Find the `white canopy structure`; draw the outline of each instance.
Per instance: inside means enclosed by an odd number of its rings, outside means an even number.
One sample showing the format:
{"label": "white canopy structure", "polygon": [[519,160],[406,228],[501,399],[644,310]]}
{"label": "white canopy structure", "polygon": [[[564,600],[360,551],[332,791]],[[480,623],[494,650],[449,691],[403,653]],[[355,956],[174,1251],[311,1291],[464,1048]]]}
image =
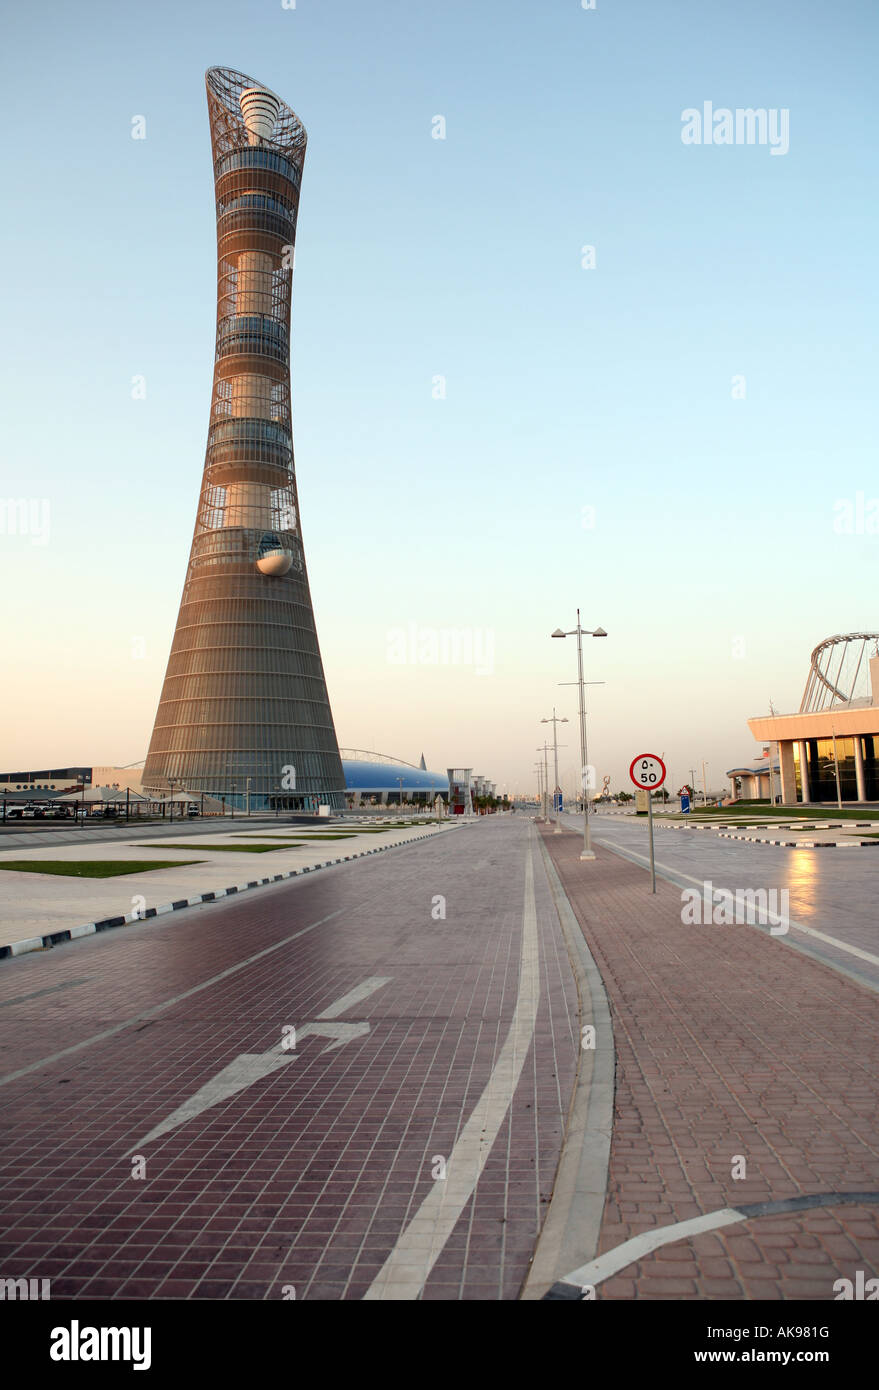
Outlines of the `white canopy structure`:
{"label": "white canopy structure", "polygon": [[121,803],[148,802],[149,798],[131,789],[115,788],[104,786],[86,786],[82,790],[69,793],[54,798],[54,802],[59,803],[106,804]]}

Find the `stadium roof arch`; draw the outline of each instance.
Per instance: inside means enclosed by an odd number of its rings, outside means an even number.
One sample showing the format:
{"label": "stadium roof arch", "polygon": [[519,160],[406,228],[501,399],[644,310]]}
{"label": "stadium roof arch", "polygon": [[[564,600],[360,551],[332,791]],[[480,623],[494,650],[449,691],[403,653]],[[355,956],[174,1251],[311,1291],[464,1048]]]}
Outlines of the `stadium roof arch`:
{"label": "stadium roof arch", "polygon": [[340,752],[347,791],[375,795],[385,792],[400,792],[400,778],[403,792],[420,793],[447,794],[449,789],[448,777],[445,773],[435,772],[387,755],[358,749],[341,748]]}

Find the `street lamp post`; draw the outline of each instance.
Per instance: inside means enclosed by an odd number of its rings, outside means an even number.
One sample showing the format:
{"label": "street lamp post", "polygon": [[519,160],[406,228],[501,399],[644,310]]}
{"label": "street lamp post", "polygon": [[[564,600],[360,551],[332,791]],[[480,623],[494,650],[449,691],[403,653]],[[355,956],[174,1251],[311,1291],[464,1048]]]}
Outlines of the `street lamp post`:
{"label": "street lamp post", "polygon": [[546,740],[542,746],[538,746],[536,751],[543,753],[543,767],[542,798],[541,802],[542,810],[542,819],[547,822],[549,818],[548,811],[548,746]]}
{"label": "street lamp post", "polygon": [[[577,635],[580,737],[581,753],[581,781],[588,776],[585,697],[583,673],[582,636],[607,637],[607,632],[602,628],[587,630],[582,628],[580,620],[580,611],[578,607],[577,612],[577,624],[574,630],[568,631],[557,629],[551,634],[553,638],[563,638],[569,635]],[[596,859],[591,843],[587,789],[584,785],[583,792],[584,840],[580,856],[581,861]]]}
{"label": "street lamp post", "polygon": [[[552,718],[541,719],[541,723],[553,723],[554,755],[554,781],[553,800],[554,804],[557,793],[561,801],[558,771],[558,758],[557,725],[562,722],[568,722],[566,717],[559,719],[554,706]],[[559,806],[554,805],[555,815],[555,827],[553,833],[557,834],[561,833],[560,818],[560,810]]]}

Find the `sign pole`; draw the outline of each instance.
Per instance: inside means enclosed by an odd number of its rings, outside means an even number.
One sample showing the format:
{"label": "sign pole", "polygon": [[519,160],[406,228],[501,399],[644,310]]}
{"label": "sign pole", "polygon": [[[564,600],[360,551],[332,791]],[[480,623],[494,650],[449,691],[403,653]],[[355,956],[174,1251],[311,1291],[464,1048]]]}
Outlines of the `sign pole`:
{"label": "sign pole", "polygon": [[656,890],[654,851],[654,836],[652,802],[652,795],[648,790],[648,818],[649,840],[649,849],[651,880],[651,892],[655,894]]}
{"label": "sign pole", "polygon": [[646,753],[639,755],[631,761],[629,772],[630,779],[637,788],[645,792],[647,799],[650,875],[651,873],[651,893],[656,894],[656,886],[652,797],[652,792],[662,786],[666,779],[667,770],[663,759],[657,755]]}

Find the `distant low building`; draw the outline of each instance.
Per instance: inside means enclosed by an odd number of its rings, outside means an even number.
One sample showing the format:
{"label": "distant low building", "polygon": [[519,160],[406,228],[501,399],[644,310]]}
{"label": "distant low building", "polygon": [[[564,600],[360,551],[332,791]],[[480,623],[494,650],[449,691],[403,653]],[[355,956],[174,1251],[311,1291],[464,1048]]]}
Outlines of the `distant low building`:
{"label": "distant low building", "polygon": [[473,773],[471,768],[449,768],[447,773],[449,793],[449,810],[451,815],[472,814],[473,804],[471,789],[471,784]]}
{"label": "distant low building", "polygon": [[24,771],[0,772],[0,792],[45,792],[60,793],[76,789],[80,785],[91,786],[93,768],[82,766],[73,767]]}
{"label": "distant low building", "polygon": [[[780,769],[777,757],[773,759],[771,778],[769,759],[767,755],[766,761],[750,766],[737,767],[727,771],[726,775],[730,780],[730,794],[732,800],[756,800],[778,798],[780,791]],[[770,781],[772,785],[772,795],[770,789]]]}

